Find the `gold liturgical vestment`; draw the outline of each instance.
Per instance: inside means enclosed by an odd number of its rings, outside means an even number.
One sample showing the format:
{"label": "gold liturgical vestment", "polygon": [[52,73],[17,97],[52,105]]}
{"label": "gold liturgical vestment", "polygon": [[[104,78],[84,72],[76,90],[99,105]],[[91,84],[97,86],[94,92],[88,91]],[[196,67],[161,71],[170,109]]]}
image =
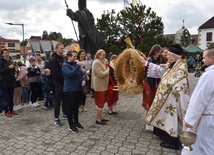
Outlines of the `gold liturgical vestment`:
{"label": "gold liturgical vestment", "polygon": [[[178,137],[178,135],[179,131],[183,129],[182,128],[184,123],[184,119],[187,108],[189,101],[189,93],[188,76],[187,65],[185,60],[179,58],[172,68],[168,68],[163,75],[160,82],[154,99],[150,109],[147,114],[146,119],[146,124],[154,126],[166,132],[171,136],[174,137]],[[149,72],[153,73],[155,78],[155,74],[154,70],[156,70],[161,67],[156,66],[158,65],[150,64],[148,69],[148,73]]]}

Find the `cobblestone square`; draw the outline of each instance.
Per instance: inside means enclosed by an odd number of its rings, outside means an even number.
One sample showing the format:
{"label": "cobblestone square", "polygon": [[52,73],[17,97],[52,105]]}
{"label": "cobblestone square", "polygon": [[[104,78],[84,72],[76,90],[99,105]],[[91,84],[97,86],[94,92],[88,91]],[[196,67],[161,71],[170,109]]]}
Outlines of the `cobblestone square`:
{"label": "cobblestone square", "polygon": [[[145,130],[145,110],[141,107],[142,99],[142,94],[132,96],[124,94],[120,94],[119,100],[114,110],[118,111],[118,115],[110,115],[109,116],[106,105],[103,111],[103,115],[105,119],[110,119],[106,126],[95,125],[96,112],[96,108],[94,105],[94,101],[88,94],[86,105],[88,112],[79,113],[80,123],[84,126],[84,130],[79,130],[79,133],[75,134],[71,133],[68,129],[69,129],[67,120],[61,118],[63,125],[61,128],[54,125],[53,109],[45,110],[42,107],[34,108],[29,105],[24,107],[20,106],[15,107],[19,115],[8,118],[1,114],[0,117],[0,155],[180,155],[180,150],[177,151],[169,149],[161,148],[159,144],[161,142],[158,137],[152,134],[152,132]],[[198,78],[195,78],[193,72],[189,77],[191,93],[197,82]],[[44,103],[40,102],[41,106]]]}

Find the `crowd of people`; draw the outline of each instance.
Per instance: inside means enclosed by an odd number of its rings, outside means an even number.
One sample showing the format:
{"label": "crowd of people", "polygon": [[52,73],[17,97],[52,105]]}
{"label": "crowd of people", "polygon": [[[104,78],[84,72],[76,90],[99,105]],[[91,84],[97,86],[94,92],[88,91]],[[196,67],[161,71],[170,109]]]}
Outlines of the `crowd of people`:
{"label": "crowd of people", "polygon": [[190,57],[187,59],[188,70],[189,72],[193,72],[196,71],[197,72],[202,70],[203,69],[204,71],[204,64],[202,60],[203,60],[201,55],[199,54],[198,53],[194,59],[192,56],[188,56]]}
{"label": "crowd of people", "polygon": [[[87,53],[83,48],[79,51],[69,50],[64,56],[64,44],[58,43],[55,48],[55,52],[51,56],[49,60],[45,62],[41,59],[40,54],[36,53],[35,57],[29,57],[29,66],[26,66],[20,62],[14,63],[10,58],[10,51],[6,48],[1,49],[0,72],[0,84],[1,92],[0,107],[5,113],[5,117],[11,117],[18,114],[14,109],[14,104],[29,104],[29,100],[34,108],[40,107],[38,100],[44,103],[42,107],[47,110],[52,106],[54,109],[54,122],[56,126],[62,126],[60,114],[60,109],[62,106],[62,119],[68,119],[69,129],[72,133],[77,133],[79,129],[84,129],[83,125],[79,121],[79,112],[87,112],[86,104],[86,94],[90,92],[97,108],[97,115],[94,122],[98,125],[106,125],[108,120],[102,117],[102,109],[107,102],[109,116],[117,114],[114,107],[118,100],[117,82],[114,75],[114,67],[118,57],[113,53],[107,61],[106,56],[106,51],[100,48],[96,53],[93,60],[90,53]],[[189,93],[188,72],[188,62],[183,55],[183,49],[178,45],[171,45],[167,48],[156,44],[150,50],[147,61],[139,55],[139,59],[144,65],[146,69],[146,75],[143,82],[142,88],[143,100],[142,105],[146,111],[146,129],[150,130],[163,141],[159,144],[163,147],[178,150],[181,145],[179,138],[179,132],[188,128],[192,129],[197,128],[197,136],[195,144],[193,145],[194,151],[190,152],[182,151],[184,155],[201,152],[201,154],[210,154],[214,152],[213,147],[213,136],[214,95],[214,90],[209,88],[214,88],[214,82],[213,78],[214,74],[214,48],[209,48],[204,51],[202,60],[198,55],[195,61],[202,62],[207,66],[194,91],[191,98]],[[85,86],[89,90],[86,93]]]}
{"label": "crowd of people", "polygon": [[[95,101],[95,104],[98,109],[97,117],[95,123],[99,125],[105,125],[108,120],[102,118],[102,109],[105,103],[107,103],[109,108],[109,115],[117,114],[117,112],[113,111],[113,107],[118,100],[118,93],[111,88],[117,84],[114,75],[114,62],[117,58],[116,54],[112,57],[110,63],[106,58],[106,54],[104,50],[98,50],[93,61],[91,54],[82,49],[78,51],[70,50],[64,56],[64,46],[60,43],[56,43],[55,52],[51,54],[48,60],[42,60],[40,53],[36,53],[28,59],[28,63],[24,64],[20,61],[14,63],[10,57],[10,51],[6,48],[2,48],[1,52],[0,67],[0,86],[1,90],[0,107],[1,113],[3,110],[6,117],[11,117],[18,114],[14,109],[14,105],[19,105],[32,104],[32,107],[38,108],[41,105],[38,103],[43,103],[42,107],[46,110],[53,108],[54,110],[54,122],[56,126],[62,126],[61,119],[68,119],[68,121],[70,128],[69,130],[75,133],[78,132],[78,128],[83,128],[79,121],[78,116],[78,112],[87,112],[86,103],[86,97],[89,92]],[[62,107],[62,117],[60,117],[60,110]],[[103,99],[101,104],[100,98],[103,94]],[[105,80],[103,80],[103,76],[105,76]]]}

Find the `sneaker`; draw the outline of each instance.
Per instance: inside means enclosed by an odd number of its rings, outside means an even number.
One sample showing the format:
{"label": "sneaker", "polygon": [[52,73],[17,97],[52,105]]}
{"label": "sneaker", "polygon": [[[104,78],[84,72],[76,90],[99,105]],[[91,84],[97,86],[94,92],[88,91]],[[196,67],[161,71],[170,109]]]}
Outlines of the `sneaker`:
{"label": "sneaker", "polygon": [[36,108],[39,106],[36,104],[36,102],[31,105]]}
{"label": "sneaker", "polygon": [[72,126],[69,128],[69,132],[70,131],[73,133],[78,133],[78,129],[74,126]]}
{"label": "sneaker", "polygon": [[85,128],[79,123],[75,123],[76,128],[83,129]]}
{"label": "sneaker", "polygon": [[18,115],[17,112],[13,111],[11,111],[10,114],[13,115]]}
{"label": "sneaker", "polygon": [[45,105],[41,106],[46,110],[49,110],[49,107]]}
{"label": "sneaker", "polygon": [[62,119],[67,119],[67,116],[64,114],[63,113]]}
{"label": "sneaker", "polygon": [[12,114],[9,112],[8,112],[4,114],[6,115],[4,116],[8,117],[12,117]]}
{"label": "sneaker", "polygon": [[58,126],[62,126],[62,124],[59,118],[56,118],[55,121],[55,125]]}
{"label": "sneaker", "polygon": [[41,105],[37,102],[35,102],[38,108],[39,106]]}

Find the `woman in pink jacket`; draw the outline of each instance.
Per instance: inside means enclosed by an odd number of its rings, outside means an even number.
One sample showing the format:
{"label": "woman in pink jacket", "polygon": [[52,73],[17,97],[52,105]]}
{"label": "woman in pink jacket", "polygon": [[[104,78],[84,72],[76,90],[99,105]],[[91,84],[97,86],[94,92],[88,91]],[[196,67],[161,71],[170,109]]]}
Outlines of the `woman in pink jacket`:
{"label": "woman in pink jacket", "polygon": [[22,88],[22,105],[30,103],[29,102],[29,85],[28,74],[27,67],[23,64],[20,62],[18,62],[18,66],[20,70],[20,72],[18,78],[17,77],[16,81],[20,81],[20,84]]}

